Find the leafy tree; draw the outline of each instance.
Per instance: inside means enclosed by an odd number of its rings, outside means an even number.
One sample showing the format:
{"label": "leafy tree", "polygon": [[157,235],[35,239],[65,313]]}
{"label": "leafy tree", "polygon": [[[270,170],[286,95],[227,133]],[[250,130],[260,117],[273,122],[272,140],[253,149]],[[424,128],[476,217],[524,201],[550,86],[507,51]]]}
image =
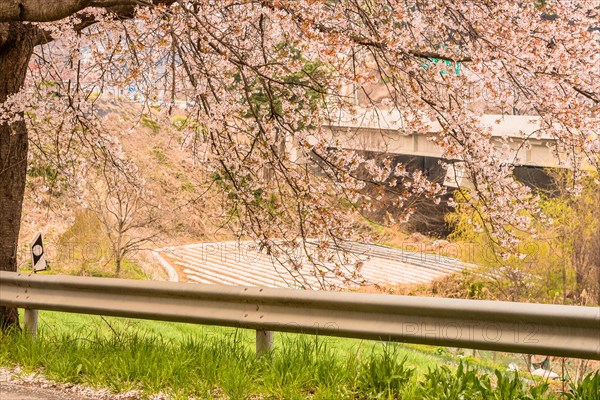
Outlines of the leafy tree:
{"label": "leafy tree", "polygon": [[[552,236],[549,240],[554,253],[558,253],[560,260],[560,280],[563,291],[563,300],[580,304],[600,304],[600,212],[598,208],[600,201],[600,187],[597,174],[592,174],[581,180],[579,188],[575,188],[573,177],[564,172],[556,174],[558,192],[554,197],[544,200],[542,204],[543,211],[552,219],[551,232]],[[575,189],[581,194],[574,198],[570,192]]]}
{"label": "leafy tree", "polygon": [[577,186],[570,170],[553,172],[556,189],[552,192],[542,195],[539,202],[544,218],[534,221],[535,233],[515,232],[519,239],[516,254],[502,253],[503,248],[481,229],[474,228],[482,225],[479,211],[466,206],[468,195],[462,192],[457,193],[457,198],[462,198],[455,211],[447,216],[447,220],[453,227],[453,239],[470,243],[474,248],[472,261],[482,267],[480,273],[470,277],[473,285],[483,285],[491,290],[492,296],[504,300],[558,302],[572,304],[600,304],[600,236],[600,214],[597,206],[600,194],[596,172],[584,177]]}
{"label": "leafy tree", "polygon": [[[592,0],[532,2],[472,0],[450,4],[444,0],[372,1],[291,0],[217,1],[191,0],[8,0],[0,4],[0,210],[0,269],[14,270],[28,153],[28,131],[34,123],[51,123],[63,135],[72,135],[78,147],[93,148],[91,159],[115,157],[114,139],[103,129],[95,93],[130,86],[148,108],[150,99],[163,100],[166,112],[177,99],[187,100],[189,129],[182,128],[182,143],[202,154],[211,173],[228,193],[224,199],[237,228],[251,236],[273,255],[289,255],[286,264],[291,272],[301,267],[291,253],[300,248],[313,263],[313,271],[326,287],[328,275],[358,280],[359,271],[333,259],[329,251],[339,239],[356,234],[351,216],[361,208],[369,209],[378,202],[363,190],[366,183],[383,187],[400,208],[416,194],[435,197],[443,190],[421,173],[412,174],[388,161],[378,164],[345,149],[348,134],[329,128],[344,114],[359,122],[366,112],[355,101],[361,97],[374,119],[394,112],[401,132],[437,133],[429,138],[444,150],[446,159],[462,159],[474,189],[468,203],[480,211],[482,224],[502,247],[515,245],[514,229],[529,229],[530,217],[538,212],[533,193],[515,181],[507,160],[510,147],[496,148],[474,105],[483,101],[489,109],[504,110],[517,104],[542,119],[534,135],[546,135],[556,140],[555,152],[575,170],[585,161],[597,170],[599,120],[592,118],[598,110],[600,88],[596,1]],[[2,310],[2,326],[17,323],[14,310]],[[385,93],[376,99],[370,97],[372,85],[382,85]],[[306,244],[309,237],[321,239],[316,249]],[[292,247],[280,245],[283,237]]]}

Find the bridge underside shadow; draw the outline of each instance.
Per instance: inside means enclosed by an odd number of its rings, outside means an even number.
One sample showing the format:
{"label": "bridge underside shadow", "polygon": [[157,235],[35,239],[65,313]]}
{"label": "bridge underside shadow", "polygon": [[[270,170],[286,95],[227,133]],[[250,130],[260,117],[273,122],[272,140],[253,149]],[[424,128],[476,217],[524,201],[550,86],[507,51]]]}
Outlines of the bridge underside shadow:
{"label": "bridge underside shadow", "polygon": [[[447,236],[451,230],[445,220],[445,215],[454,209],[448,206],[448,201],[453,195],[453,187],[448,187],[448,193],[442,197],[441,201],[437,204],[431,199],[424,198],[412,199],[407,206],[414,208],[415,212],[411,219],[404,226],[410,231],[418,232],[427,235],[442,237]],[[369,151],[358,151],[365,158],[381,161],[385,158],[392,158],[394,168],[398,164],[403,164],[408,172],[421,171],[432,181],[443,185],[447,173],[446,168],[442,165],[442,161],[448,163],[448,161],[433,157],[384,153]],[[514,166],[514,176],[519,181],[535,190],[540,191],[551,197],[557,187],[550,169],[532,166]],[[368,216],[378,222],[383,222],[388,214],[400,219],[406,211],[404,207],[400,209],[392,205],[393,195],[383,196],[381,207]],[[366,190],[374,190],[373,186],[368,185]]]}

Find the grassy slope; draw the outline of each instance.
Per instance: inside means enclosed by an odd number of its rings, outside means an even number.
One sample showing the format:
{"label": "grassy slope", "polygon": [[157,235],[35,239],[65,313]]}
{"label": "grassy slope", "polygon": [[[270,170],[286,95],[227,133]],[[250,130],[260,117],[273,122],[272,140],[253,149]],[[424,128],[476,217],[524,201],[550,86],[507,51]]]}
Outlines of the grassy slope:
{"label": "grassy slope", "polygon": [[[490,397],[512,399],[533,390],[519,380],[507,378],[505,390],[513,391],[509,396],[491,388],[489,370],[472,360],[467,360],[468,370],[461,369],[459,359],[447,353],[435,354],[435,349],[355,340],[279,333],[275,336],[276,347],[273,355],[257,361],[254,352],[254,331],[217,327],[47,312],[41,312],[38,339],[33,341],[26,335],[9,335],[1,338],[0,365],[19,366],[26,372],[40,372],[54,380],[107,388],[115,392],[137,389],[146,394],[167,392],[178,398],[250,398],[313,398],[317,399],[388,398],[418,399],[423,398],[453,398],[486,399]],[[538,395],[528,398],[553,398]]]}
{"label": "grassy slope", "polygon": [[[251,330],[204,325],[191,324],[97,316],[81,314],[71,314],[47,311],[40,311],[39,329],[42,336],[53,337],[75,334],[85,336],[93,335],[108,336],[113,336],[115,331],[124,334],[139,334],[143,336],[157,336],[169,341],[184,341],[188,339],[223,338],[229,338],[234,339],[247,350],[254,351],[255,341],[255,331]],[[407,363],[414,367],[420,372],[425,372],[430,367],[451,361],[455,358],[447,353],[437,355],[435,347],[405,345],[400,354],[407,359]],[[381,345],[374,341],[327,337],[321,337],[317,340],[326,345],[340,355],[368,353],[381,350]],[[283,345],[300,337],[309,337],[315,340],[314,336],[283,333],[277,332],[275,338],[275,348],[280,350]]]}

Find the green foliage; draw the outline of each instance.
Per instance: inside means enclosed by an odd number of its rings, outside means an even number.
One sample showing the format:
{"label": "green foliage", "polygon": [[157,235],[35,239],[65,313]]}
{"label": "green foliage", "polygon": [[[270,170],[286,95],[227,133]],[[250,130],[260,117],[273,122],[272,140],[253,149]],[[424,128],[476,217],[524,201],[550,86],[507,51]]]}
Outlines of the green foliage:
{"label": "green foliage", "polygon": [[[172,125],[179,131],[183,131],[184,129],[188,129],[192,130],[193,134],[191,138],[186,138],[191,140],[194,145],[204,142],[208,133],[205,125],[192,121],[188,118],[183,116],[174,116],[172,119]],[[179,144],[183,144],[184,138],[179,135],[178,140]]]}
{"label": "green foliage", "polygon": [[[254,78],[250,80],[239,72],[232,75],[234,89],[246,94],[240,99],[243,104],[248,105],[248,110],[241,116],[245,118],[253,118],[257,116],[265,116],[270,119],[283,115],[282,99],[293,103],[297,110],[308,109],[313,109],[323,102],[327,90],[318,82],[323,82],[329,72],[327,68],[323,63],[305,58],[294,44],[283,40],[277,47],[275,56],[286,57],[296,61],[300,61],[302,66],[300,70],[292,70],[282,64],[285,73],[281,76],[273,76],[274,80],[283,82],[275,86],[272,82],[268,83],[263,78]],[[310,128],[300,121],[293,129],[298,130]],[[302,95],[294,94],[293,88],[302,88]]]}
{"label": "green foliage", "polygon": [[58,262],[54,263],[57,268],[61,268],[63,272],[70,272],[79,275],[104,276],[102,265],[106,264],[110,258],[110,244],[99,219],[90,210],[80,210],[75,212],[75,217],[73,223],[58,239]]}
{"label": "green foliage", "polygon": [[361,366],[358,378],[358,387],[361,393],[365,393],[369,398],[394,398],[402,393],[404,388],[413,376],[414,370],[405,366],[406,362],[406,357],[399,362],[398,353],[398,346],[393,344],[384,345],[384,352],[377,354],[372,354]]}
{"label": "green foliage", "polygon": [[195,186],[192,182],[188,181],[185,181],[180,187],[181,190],[187,192],[193,192],[195,188]]}
{"label": "green foliage", "polygon": [[[236,200],[238,197],[238,191],[242,191],[253,186],[251,177],[244,177],[240,179],[232,175],[231,171],[220,170],[212,173],[210,179],[220,188],[226,193],[229,199]],[[270,193],[260,188],[251,191],[252,197],[251,201],[246,201],[246,205],[258,209],[269,210],[269,216],[273,219],[284,212],[280,206],[281,198],[274,193]],[[227,211],[228,216],[233,217],[239,217],[239,210],[234,207]]]}
{"label": "green foliage", "polygon": [[33,178],[40,177],[51,181],[55,181],[59,173],[56,169],[49,165],[45,164],[41,164],[32,162],[29,166],[27,173],[29,177]]}
{"label": "green foliage", "polygon": [[172,124],[177,130],[181,130],[188,126],[190,124],[190,120],[187,117],[183,116],[174,116],[172,119]]}
{"label": "green foliage", "polygon": [[494,389],[487,381],[486,386],[488,394],[486,398],[499,400],[504,399],[515,399],[530,400],[544,398],[549,400],[556,398],[555,392],[551,391],[548,382],[543,382],[530,385],[527,381],[519,377],[517,372],[510,372],[502,373],[496,369],[495,373],[496,379],[496,386]]}
{"label": "green foliage", "polygon": [[463,398],[474,399],[485,399],[484,395],[486,387],[482,384],[476,371],[461,363],[455,372],[448,367],[444,365],[429,371],[425,376],[424,381],[420,383],[421,392],[423,395],[423,399],[454,399]]}
{"label": "green foliage", "polygon": [[419,383],[421,399],[453,399],[492,400],[519,399],[523,400],[544,399],[549,400],[558,398],[555,392],[551,391],[547,381],[538,384],[529,382],[519,377],[518,373],[513,371],[502,372],[498,370],[494,370],[495,383],[490,375],[484,374],[465,363],[460,363],[455,371],[446,366],[442,366],[429,371],[423,381]]}
{"label": "green foliage", "polygon": [[162,148],[155,146],[151,149],[151,153],[158,163],[162,165],[166,165],[168,162],[167,156]]}
{"label": "green foliage", "polygon": [[[556,399],[562,396],[551,391],[547,383],[536,384],[521,378],[516,373],[496,371],[492,377],[472,364],[448,362],[440,358],[427,359],[420,353],[398,344],[367,344],[367,351],[361,352],[359,347],[346,348],[340,344],[357,341],[280,333],[276,334],[276,348],[271,354],[256,360],[254,352],[253,331],[161,322],[44,312],[40,316],[40,326],[37,339],[17,332],[0,337],[0,366],[18,366],[26,373],[40,373],[53,380],[106,388],[113,392],[139,390],[146,396],[157,392],[169,393],[175,398],[211,398],[223,396],[233,399],[257,398],[290,399],[505,399]],[[587,400],[597,398],[599,378],[596,372],[577,384],[572,383],[563,398]]]}
{"label": "green foliage", "polygon": [[160,125],[158,123],[147,116],[143,115],[141,118],[141,124],[151,129],[152,133],[155,134],[159,133],[160,129]]}
{"label": "green foliage", "polygon": [[60,84],[56,81],[52,80],[45,80],[47,81],[42,81],[37,83],[36,85],[38,89],[47,88],[60,88]]}
{"label": "green foliage", "polygon": [[[121,261],[121,272],[118,276],[128,279],[134,279],[143,280],[148,279],[148,276],[141,266],[132,260],[126,258]],[[110,273],[112,277],[114,273],[114,269],[111,268]]]}
{"label": "green foliage", "polygon": [[27,172],[28,178],[42,184],[48,188],[48,194],[56,198],[60,197],[68,187],[69,185],[67,177],[60,172],[57,168],[42,159],[35,157],[29,163]]}
{"label": "green foliage", "polygon": [[[583,178],[583,185],[580,196],[574,196],[566,189],[574,185],[567,173],[557,173],[555,178],[558,186],[558,194],[552,197],[542,194],[539,205],[543,214],[548,217],[548,221],[534,220],[535,235],[525,232],[514,232],[520,240],[515,253],[504,259],[497,256],[501,249],[486,232],[477,231],[474,227],[482,224],[478,210],[466,206],[464,201],[459,203],[456,211],[447,216],[447,221],[453,228],[451,238],[457,241],[470,244],[474,249],[467,261],[483,267],[477,276],[471,276],[469,280],[473,290],[472,297],[486,288],[490,297],[504,300],[595,304],[600,300],[600,262],[594,254],[599,254],[600,230],[600,215],[598,208],[600,189],[594,174]],[[469,194],[462,192],[455,197],[465,199]]]}
{"label": "green foliage", "polygon": [[580,383],[576,384],[572,382],[569,383],[569,390],[566,394],[566,399],[581,400],[597,400],[600,395],[600,371],[596,371],[593,373],[591,373],[582,379]]}
{"label": "green foliage", "polygon": [[[494,392],[494,398],[496,399],[517,398],[517,395],[522,392],[525,385],[525,382],[520,379],[519,378],[517,373],[512,374],[508,373],[504,374],[500,373],[500,371],[495,371],[496,381],[496,389]],[[488,387],[487,385],[484,386]]]}

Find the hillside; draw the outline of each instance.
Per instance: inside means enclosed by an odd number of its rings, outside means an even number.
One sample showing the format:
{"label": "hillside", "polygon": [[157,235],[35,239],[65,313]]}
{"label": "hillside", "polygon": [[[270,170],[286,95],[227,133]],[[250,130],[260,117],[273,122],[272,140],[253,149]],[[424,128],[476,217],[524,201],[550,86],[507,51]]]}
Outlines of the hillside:
{"label": "hillside", "polygon": [[[139,104],[128,100],[97,100],[97,111],[101,118],[101,129],[115,138],[123,152],[121,158],[132,161],[138,169],[136,173],[144,189],[143,200],[151,206],[157,217],[145,225],[143,218],[139,227],[127,233],[131,236],[152,236],[152,239],[126,257],[124,277],[138,278],[147,275],[151,277],[161,270],[148,250],[161,247],[201,242],[213,242],[233,239],[230,222],[219,193],[213,185],[200,156],[193,159],[183,143],[186,139],[178,129],[186,122],[183,109],[175,109],[166,117],[151,107],[144,108]],[[63,138],[43,131],[32,137],[32,166],[29,172],[20,238],[19,267],[26,270],[30,264],[29,243],[35,232],[41,231],[44,235],[47,258],[52,270],[85,275],[110,275],[114,258],[102,219],[91,211],[91,205],[101,192],[94,186],[106,177],[96,170],[77,160],[77,154],[68,154],[80,168],[69,176],[63,173],[64,161],[42,149],[53,146],[61,146]],[[430,246],[433,241],[422,235],[408,235],[396,229],[384,229],[363,221],[356,221],[363,230],[371,231],[374,237],[398,247],[410,245],[412,250],[439,251],[441,246]],[[78,175],[85,175],[83,189],[79,188]],[[94,158],[95,154],[81,156]],[[49,139],[57,142],[48,144]]]}
{"label": "hillside", "polygon": [[[143,112],[138,104],[129,102],[101,101],[98,105],[102,119],[102,128],[117,138],[124,152],[123,158],[133,161],[138,169],[137,173],[144,187],[144,198],[157,212],[157,218],[150,227],[137,229],[133,234],[148,235],[148,231],[157,236],[143,246],[142,250],[168,245],[231,238],[231,234],[219,225],[222,212],[217,193],[207,185],[207,177],[201,164],[193,161],[182,147],[176,127],[178,115],[169,117],[175,124],[158,124],[151,110]],[[77,264],[85,263],[101,265],[110,264],[111,255],[106,242],[106,236],[99,221],[86,211],[95,192],[87,190],[79,191],[65,185],[72,185],[73,178],[51,173],[57,160],[40,153],[36,140],[42,142],[44,138],[33,137],[32,158],[42,160],[29,170],[20,238],[19,268],[27,268],[30,258],[28,246],[34,234],[39,231],[43,232],[47,259],[53,269],[75,268]],[[84,169],[75,172],[86,175],[87,184],[93,184],[102,177]],[[147,252],[141,251],[135,258],[142,265],[152,261]]]}

